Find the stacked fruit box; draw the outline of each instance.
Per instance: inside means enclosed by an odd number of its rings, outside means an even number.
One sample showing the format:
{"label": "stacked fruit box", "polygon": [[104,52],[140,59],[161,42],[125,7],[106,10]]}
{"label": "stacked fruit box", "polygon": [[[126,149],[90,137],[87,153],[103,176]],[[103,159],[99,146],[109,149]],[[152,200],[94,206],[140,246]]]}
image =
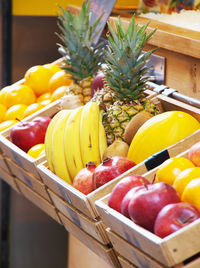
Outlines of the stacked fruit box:
{"label": "stacked fruit box", "polygon": [[[0,146],[2,153],[2,160],[4,161],[4,165],[1,167],[7,167],[6,171],[2,172],[2,179],[6,180],[12,187],[22,193],[25,197],[31,201],[43,210],[59,223],[61,222],[57,214],[57,212],[48,192],[46,186],[42,180],[38,171],[37,166],[40,163],[45,160],[45,156],[42,156],[36,159],[32,157],[18,147],[10,141],[10,134],[12,127],[10,128],[2,132],[0,136]],[[60,100],[58,100],[49,105],[48,104],[48,108],[45,107],[24,119],[21,121],[30,121],[38,116],[52,116],[61,109]],[[10,183],[7,181],[9,177]]]}
{"label": "stacked fruit box", "polygon": [[[102,215],[101,211],[97,210],[95,206],[95,201],[110,193],[115,184],[125,175],[136,174],[140,175],[145,173],[150,169],[158,165],[163,161],[163,157],[166,159],[175,155],[190,147],[193,143],[198,141],[200,137],[200,131],[198,130],[186,138],[153,156],[147,160],[137,165],[122,175],[96,190],[86,195],[82,193],[61,179],[48,169],[48,165],[46,161],[38,165],[38,169],[41,177],[45,184],[57,210],[60,218],[66,229],[79,239],[94,251],[98,248],[97,254],[100,254],[98,247],[93,247],[95,240],[97,245],[98,245],[107,250],[110,242],[110,233],[106,233],[106,227],[109,226]],[[184,111],[192,115],[200,121],[200,110],[191,106],[162,95],[159,95],[153,98],[158,105],[161,112],[172,110],[179,110]],[[85,236],[90,237],[90,242],[84,238]],[[107,209],[105,213],[110,212]],[[106,259],[108,256],[106,251],[106,253]]]}
{"label": "stacked fruit box", "polygon": [[[153,233],[136,224],[131,220],[109,206],[108,202],[112,189],[109,194],[98,200],[95,203],[96,208],[104,224],[108,227],[106,230],[118,257],[120,264],[124,267],[155,267],[159,268],[164,267],[175,267],[196,268],[200,266],[200,257],[199,259],[200,247],[199,236],[200,220],[198,219],[176,232],[168,236],[161,238]],[[172,156],[188,159],[189,155],[188,153],[191,147],[199,141],[200,133],[198,130],[194,135],[191,135],[190,139],[185,139],[180,142],[178,147],[172,146],[173,150]],[[154,182],[156,174],[160,167],[159,166],[143,174],[143,177],[147,179],[150,183]],[[132,174],[136,174],[133,169],[119,177],[116,182],[118,182],[128,175]],[[171,151],[169,147],[167,151]]]}

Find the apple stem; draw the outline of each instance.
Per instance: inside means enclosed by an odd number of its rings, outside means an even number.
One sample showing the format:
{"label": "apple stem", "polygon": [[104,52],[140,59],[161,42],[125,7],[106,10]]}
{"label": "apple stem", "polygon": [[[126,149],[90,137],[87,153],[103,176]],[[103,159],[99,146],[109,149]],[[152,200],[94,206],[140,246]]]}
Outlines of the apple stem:
{"label": "apple stem", "polygon": [[108,160],[109,162],[111,158],[107,157],[104,159],[103,160],[103,164],[108,162]]}
{"label": "apple stem", "polygon": [[148,187],[146,183],[144,185],[146,189],[147,191],[148,189]]}
{"label": "apple stem", "polygon": [[195,216],[191,216],[187,218],[182,220],[183,225],[184,224],[193,219],[194,217]]}
{"label": "apple stem", "polygon": [[156,174],[155,173],[152,181],[152,184],[154,184],[156,178]]}

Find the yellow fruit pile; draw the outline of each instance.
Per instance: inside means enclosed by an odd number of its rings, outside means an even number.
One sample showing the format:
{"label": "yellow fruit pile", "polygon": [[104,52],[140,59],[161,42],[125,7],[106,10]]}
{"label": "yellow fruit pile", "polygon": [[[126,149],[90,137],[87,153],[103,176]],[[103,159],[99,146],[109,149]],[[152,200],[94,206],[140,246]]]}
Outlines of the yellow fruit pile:
{"label": "yellow fruit pile", "polygon": [[92,102],[88,102],[86,105],[75,108],[77,109],[67,110],[62,110],[55,115],[51,121],[48,127],[45,138],[45,152],[49,168],[53,172],[59,177],[67,182],[67,183],[72,184],[73,179],[80,170],[85,167],[88,162],[92,161],[99,165],[102,160],[103,154],[107,146],[105,130],[102,124],[102,115],[99,109],[99,104]]}
{"label": "yellow fruit pile", "polygon": [[155,183],[158,182],[164,182],[169,184],[173,186],[179,195],[182,202],[190,203],[191,204],[195,206],[200,210],[200,167],[195,166],[193,162],[190,160],[184,157],[178,157],[178,156],[169,159],[162,163],[159,167],[156,172]]}
{"label": "yellow fruit pile", "polygon": [[51,63],[49,64],[33,66],[27,70],[24,76],[24,82],[20,83],[16,83],[9,86],[7,86],[0,90],[0,131],[3,131],[24,118],[30,115],[43,108],[47,105],[63,96],[65,94],[67,86],[69,86],[72,82],[69,75],[64,72],[58,65]]}

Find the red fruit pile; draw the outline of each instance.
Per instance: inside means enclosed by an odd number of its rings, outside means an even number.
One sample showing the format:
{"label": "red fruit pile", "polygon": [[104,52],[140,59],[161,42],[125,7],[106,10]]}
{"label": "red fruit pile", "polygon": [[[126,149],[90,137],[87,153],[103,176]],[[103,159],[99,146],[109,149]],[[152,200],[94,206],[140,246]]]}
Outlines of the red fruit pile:
{"label": "red fruit pile", "polygon": [[194,221],[200,217],[200,212],[197,208],[190,204],[181,202],[177,192],[171,185],[163,182],[159,182],[151,185],[144,177],[136,175],[132,175],[123,178],[121,181],[116,184],[111,193],[108,201],[108,205],[130,219],[137,224],[163,238],[168,235],[173,233]]}
{"label": "red fruit pile", "polygon": [[74,177],[73,186],[80,191],[85,194],[87,194],[107,183],[131,168],[135,166],[135,163],[131,160],[126,157],[117,156],[113,156],[115,157],[108,158],[104,160],[101,164],[96,167],[94,164],[88,163],[87,167],[79,171],[75,178]]}

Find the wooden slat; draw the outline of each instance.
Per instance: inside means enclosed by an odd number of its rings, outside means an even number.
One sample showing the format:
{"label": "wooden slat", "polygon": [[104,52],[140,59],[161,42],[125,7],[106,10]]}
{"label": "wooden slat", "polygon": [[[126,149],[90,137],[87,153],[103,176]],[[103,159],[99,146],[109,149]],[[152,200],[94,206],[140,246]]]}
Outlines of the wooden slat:
{"label": "wooden slat", "polygon": [[87,233],[103,244],[109,244],[109,240],[107,234],[103,225],[102,221],[98,220],[92,220],[84,215],[83,213],[72,206],[71,205],[60,198],[50,190],[49,191],[50,195],[53,201],[56,208],[65,216],[73,222],[80,228]]}
{"label": "wooden slat", "polygon": [[4,181],[10,185],[15,191],[20,192],[15,180],[16,179],[4,170],[5,169],[0,168],[0,179],[4,180]]}
{"label": "wooden slat", "polygon": [[[151,19],[139,17],[136,17],[136,22],[138,23],[139,27],[143,26],[147,22],[151,21],[147,29],[147,33],[150,33],[152,30],[157,29],[156,33],[153,36],[151,40],[149,40],[149,44],[166,49],[171,51],[176,52],[194,57],[200,59],[200,32],[182,28],[157,21]],[[130,18],[122,18],[123,24],[126,30],[130,22]],[[111,17],[110,16],[109,21],[113,27],[119,18]]]}
{"label": "wooden slat", "polygon": [[108,228],[107,231],[112,244],[117,253],[126,259],[130,261],[132,265],[136,265],[135,266],[140,268],[144,267],[153,268],[163,268],[163,265],[160,264],[154,260],[149,256],[144,254],[143,252],[139,250],[135,247],[131,245],[125,240],[113,232]]}
{"label": "wooden slat", "polygon": [[10,159],[6,157],[6,161],[10,169],[12,174],[16,177],[23,182],[34,191],[40,195],[44,198],[51,203],[52,203],[52,201],[48,193],[47,188],[46,186],[31,173],[25,170],[21,167],[19,166]]}
{"label": "wooden slat", "polygon": [[121,256],[118,256],[118,259],[122,267],[123,268],[137,268],[137,267],[133,265],[127,260]]}
{"label": "wooden slat", "polygon": [[114,268],[120,268],[120,265],[116,256],[112,248],[106,247],[108,246],[103,245],[95,239],[89,235],[81,229],[75,224],[66,217],[61,213],[59,213],[59,215],[64,226],[69,233],[70,233],[79,240],[91,250],[96,254],[103,259]]}
{"label": "wooden slat", "polygon": [[10,170],[9,170],[8,166],[5,161],[5,156],[4,155],[0,153],[0,168],[4,170],[9,174],[10,174]]}

